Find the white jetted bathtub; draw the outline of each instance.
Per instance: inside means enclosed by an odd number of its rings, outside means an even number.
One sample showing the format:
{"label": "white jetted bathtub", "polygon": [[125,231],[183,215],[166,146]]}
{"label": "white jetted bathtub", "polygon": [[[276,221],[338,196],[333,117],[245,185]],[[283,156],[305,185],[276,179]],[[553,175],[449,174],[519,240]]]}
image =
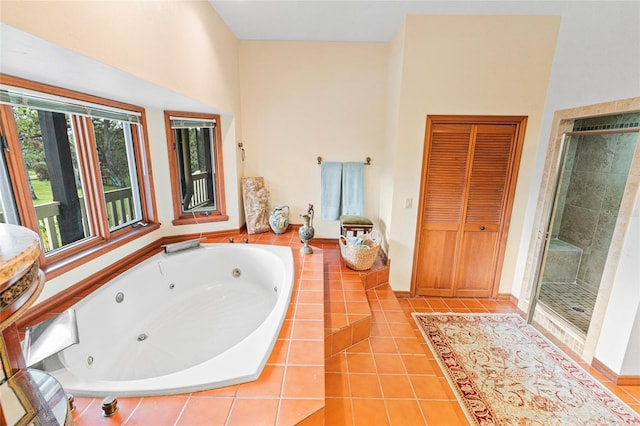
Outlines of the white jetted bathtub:
{"label": "white jetted bathtub", "polygon": [[79,343],[45,360],[45,369],[58,379],[65,391],[80,396],[136,396],[169,394],[196,391],[250,381],[258,378],[273,348],[290,302],[294,275],[293,257],[289,247],[250,244],[204,244],[199,247],[167,254],[163,253],[153,256],[120,275],[74,306],[77,316]]}

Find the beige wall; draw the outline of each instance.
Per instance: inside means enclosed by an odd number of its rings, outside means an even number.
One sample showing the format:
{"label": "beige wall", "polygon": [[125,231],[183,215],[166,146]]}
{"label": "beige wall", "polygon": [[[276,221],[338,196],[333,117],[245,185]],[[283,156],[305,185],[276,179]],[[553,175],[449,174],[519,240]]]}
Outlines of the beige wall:
{"label": "beige wall", "polygon": [[384,163],[380,175],[380,195],[379,226],[383,236],[383,248],[388,254],[391,231],[392,204],[389,200],[393,200],[394,188],[394,168],[397,155],[397,147],[398,141],[397,136],[399,120],[400,101],[401,97],[405,34],[405,21],[401,25],[390,42],[388,62],[388,81],[387,112],[384,151]]}
{"label": "beige wall", "polygon": [[[238,42],[207,2],[2,2],[3,22],[219,109],[227,117],[224,148],[231,223],[219,224],[209,229],[233,228],[240,222],[236,181],[242,174],[264,176],[271,195],[271,203],[291,205],[293,223],[299,223],[299,215],[309,202],[320,206],[320,169],[315,160],[320,155],[327,161],[359,161],[370,155],[374,164],[365,168],[366,212],[386,234],[389,254],[393,261],[391,284],[397,290],[408,290],[410,285],[425,122],[426,114],[505,114],[530,116],[500,292],[509,292],[515,254],[523,216],[520,209],[530,188],[531,171],[558,27],[559,17],[434,16],[408,16],[391,44],[264,42]],[[169,184],[162,131],[150,130],[157,194]],[[170,217],[169,198],[159,194],[158,209],[165,224],[162,233],[195,232],[191,227],[175,229],[166,224]],[[318,237],[335,237],[338,223],[321,221],[319,209],[315,225]],[[235,142],[243,141],[247,158],[244,164],[237,163]],[[407,197],[413,200],[413,208],[404,208]],[[158,123],[157,114],[150,112],[150,120]]]}
{"label": "beige wall", "polygon": [[[531,172],[558,27],[559,17],[434,16],[408,16],[390,44],[270,42],[238,42],[206,1],[131,2],[46,2],[2,1],[2,22],[216,108],[223,114],[226,190],[231,222],[209,226],[206,230],[236,228],[242,221],[237,181],[242,176],[263,176],[271,195],[271,205],[284,204],[291,206],[291,221],[297,224],[308,203],[316,204],[316,236],[336,237],[339,223],[320,220],[320,169],[315,160],[318,155],[326,161],[362,161],[370,155],[373,165],[365,167],[365,212],[385,234],[388,252],[393,261],[390,280],[395,290],[409,290],[412,266],[425,120],[426,114],[502,114],[530,116],[500,292],[508,292],[522,220],[521,210],[530,187]],[[151,148],[160,217],[164,224],[160,234],[195,232],[203,227],[172,227],[170,200],[162,189],[169,185],[164,137],[157,111],[149,111]],[[247,160],[241,164],[237,155],[236,142],[243,141]],[[406,198],[412,198],[413,208],[405,208]]]}
{"label": "beige wall", "polygon": [[232,114],[238,110],[238,84],[237,39],[207,1],[203,1],[26,1],[2,0],[0,21],[91,58],[213,106]]}
{"label": "beige wall", "polygon": [[[60,58],[36,45],[30,39],[14,48],[27,50],[25,57],[32,61],[35,55],[43,58],[44,65],[28,71],[31,78],[41,82],[49,82],[48,75],[69,65],[56,61],[76,61],[80,66],[92,59],[109,67],[87,67],[85,71],[74,69],[75,74],[67,78],[63,87],[74,89],[78,86],[96,88],[87,92],[117,99],[128,91],[141,94],[140,100],[131,102],[143,106],[153,104],[155,108],[147,109],[147,124],[158,214],[163,227],[145,237],[102,256],[48,282],[40,299],[45,299],[164,235],[182,234],[238,228],[245,221],[240,216],[237,178],[242,167],[238,160],[236,144],[239,137],[239,104],[238,41],[207,1],[202,1],[57,1],[2,1],[0,5],[0,22],[54,44]],[[163,93],[180,94],[181,98],[195,100],[192,105],[222,114],[223,152],[228,222],[174,227],[171,223],[173,216],[168,169],[167,147],[164,126],[163,109],[176,110],[176,106],[157,93],[140,93],[135,80],[145,83],[140,85]],[[102,94],[104,86],[115,87],[119,88],[114,93]],[[105,71],[98,75],[86,75],[89,68]],[[80,84],[76,79],[86,80]]]}
{"label": "beige wall", "polygon": [[263,176],[270,195],[271,205],[289,205],[291,209],[291,223],[301,223],[300,215],[310,202],[314,204],[316,236],[335,238],[339,235],[338,221],[324,221],[320,219],[320,168],[315,158],[320,156],[326,161],[364,161],[367,156],[372,157],[372,166],[365,166],[365,213],[374,219],[378,216],[379,202],[379,173],[385,161],[383,154],[386,102],[387,44],[272,42],[240,42],[240,76],[243,142],[246,150],[245,176]]}
{"label": "beige wall", "polygon": [[[407,16],[404,31],[404,50],[398,128],[394,139],[385,143],[397,144],[393,181],[394,185],[391,216],[383,220],[390,222],[389,255],[392,261],[390,282],[395,290],[408,291],[410,287],[417,217],[426,116],[430,114],[509,115],[529,116],[499,293],[509,293],[514,270],[524,216],[524,208],[531,185],[532,168],[540,135],[540,127],[560,21],[559,17],[527,16]],[[413,208],[405,208],[405,198],[413,198]]]}

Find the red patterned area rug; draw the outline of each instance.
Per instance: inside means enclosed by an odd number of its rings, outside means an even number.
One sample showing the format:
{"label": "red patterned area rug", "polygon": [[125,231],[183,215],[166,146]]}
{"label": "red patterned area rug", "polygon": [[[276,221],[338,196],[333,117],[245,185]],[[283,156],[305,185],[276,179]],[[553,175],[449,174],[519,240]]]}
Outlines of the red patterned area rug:
{"label": "red patterned area rug", "polygon": [[414,318],[458,398],[471,424],[476,425],[607,425],[640,425],[640,416],[621,401],[541,334],[516,314],[441,314],[413,313]]}

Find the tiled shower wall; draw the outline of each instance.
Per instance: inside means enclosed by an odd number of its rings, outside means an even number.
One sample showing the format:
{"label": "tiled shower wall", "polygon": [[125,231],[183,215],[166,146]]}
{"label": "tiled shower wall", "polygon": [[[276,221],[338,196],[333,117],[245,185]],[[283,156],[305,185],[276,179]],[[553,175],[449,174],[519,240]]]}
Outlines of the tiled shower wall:
{"label": "tiled shower wall", "polygon": [[[551,236],[583,249],[583,254],[577,278],[578,283],[597,293],[607,256],[626,182],[638,138],[638,133],[613,133],[584,136],[574,136],[567,157],[561,188],[565,193],[561,195],[558,207],[559,216],[555,220]],[[574,130],[587,130],[626,127],[637,127],[640,121],[640,113],[618,115],[576,120]]]}

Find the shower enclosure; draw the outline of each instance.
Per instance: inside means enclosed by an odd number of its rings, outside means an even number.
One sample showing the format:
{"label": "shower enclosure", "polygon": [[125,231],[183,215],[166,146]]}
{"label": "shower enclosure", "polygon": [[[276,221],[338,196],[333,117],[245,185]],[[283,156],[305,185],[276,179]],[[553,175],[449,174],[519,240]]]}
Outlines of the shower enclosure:
{"label": "shower enclosure", "polygon": [[599,291],[629,173],[636,148],[640,126],[640,113],[626,113],[592,118],[574,120],[572,130],[563,134],[557,174],[554,199],[546,233],[546,238],[529,309],[529,317],[533,318],[534,309],[541,309],[565,323],[575,335],[586,337]]}

